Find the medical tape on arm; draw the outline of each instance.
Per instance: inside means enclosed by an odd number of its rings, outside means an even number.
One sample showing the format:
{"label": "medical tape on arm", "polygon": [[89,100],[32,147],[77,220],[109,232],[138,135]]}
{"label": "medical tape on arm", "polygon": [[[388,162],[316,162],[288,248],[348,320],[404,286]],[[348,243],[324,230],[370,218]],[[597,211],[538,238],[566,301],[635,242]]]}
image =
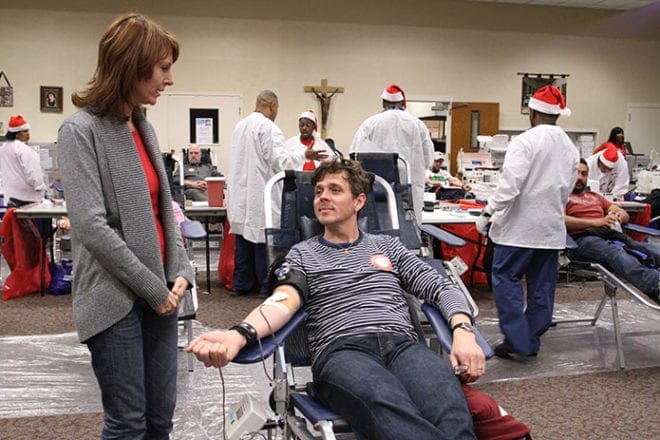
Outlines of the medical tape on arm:
{"label": "medical tape on arm", "polygon": [[292,298],[292,294],[291,293],[276,289],[263,303],[264,307],[265,305],[272,306],[280,310],[287,316],[292,315],[296,306],[296,299]]}

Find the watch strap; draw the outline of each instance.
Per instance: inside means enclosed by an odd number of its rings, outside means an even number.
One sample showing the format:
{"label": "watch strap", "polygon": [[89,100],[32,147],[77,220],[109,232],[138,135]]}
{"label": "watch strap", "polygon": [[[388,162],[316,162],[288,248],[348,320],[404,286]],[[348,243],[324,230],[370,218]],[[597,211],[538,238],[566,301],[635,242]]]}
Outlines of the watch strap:
{"label": "watch strap", "polygon": [[475,330],[473,325],[467,322],[459,322],[451,328],[452,332],[452,333],[458,328],[460,328],[472,333],[474,333]]}
{"label": "watch strap", "polygon": [[246,322],[242,322],[230,328],[230,330],[234,330],[243,336],[246,340],[247,345],[251,345],[252,343],[256,342],[257,338],[257,332],[255,328],[250,324]]}

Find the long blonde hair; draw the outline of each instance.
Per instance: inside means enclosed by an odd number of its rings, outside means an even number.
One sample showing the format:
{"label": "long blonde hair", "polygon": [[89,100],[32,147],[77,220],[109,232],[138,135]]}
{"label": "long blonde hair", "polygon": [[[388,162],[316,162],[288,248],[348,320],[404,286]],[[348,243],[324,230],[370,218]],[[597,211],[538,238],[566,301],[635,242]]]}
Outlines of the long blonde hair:
{"label": "long blonde hair", "polygon": [[160,25],[144,16],[136,13],[128,13],[119,17],[110,25],[101,39],[99,45],[97,68],[85,91],[72,93],[72,102],[77,108],[87,107],[94,113],[102,116],[111,115],[121,119],[126,119],[125,110],[127,104],[137,108],[133,95],[135,86],[139,81],[151,79],[154,66],[161,60],[171,55],[174,62],[179,58],[179,45],[175,37],[165,30]]}

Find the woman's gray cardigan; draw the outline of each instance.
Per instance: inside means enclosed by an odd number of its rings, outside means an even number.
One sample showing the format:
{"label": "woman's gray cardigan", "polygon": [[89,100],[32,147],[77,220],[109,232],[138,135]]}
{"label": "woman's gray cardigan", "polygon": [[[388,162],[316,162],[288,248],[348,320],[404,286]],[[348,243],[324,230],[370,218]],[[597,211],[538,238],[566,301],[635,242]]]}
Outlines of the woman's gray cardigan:
{"label": "woman's gray cardigan", "polygon": [[126,122],[110,117],[98,117],[86,110],[80,110],[63,123],[58,132],[58,154],[68,214],[70,218],[74,266],[73,285],[73,315],[79,338],[82,342],[112,326],[128,314],[137,296],[141,297],[154,309],[164,302],[169,292],[167,284],[180,276],[192,281],[193,271],[185,252],[173,212],[170,190],[157,140],[152,125],[143,117],[134,118],[134,123],[140,134],[160,182],[159,208],[165,241],[165,261],[163,265],[146,177],[133,138]]}

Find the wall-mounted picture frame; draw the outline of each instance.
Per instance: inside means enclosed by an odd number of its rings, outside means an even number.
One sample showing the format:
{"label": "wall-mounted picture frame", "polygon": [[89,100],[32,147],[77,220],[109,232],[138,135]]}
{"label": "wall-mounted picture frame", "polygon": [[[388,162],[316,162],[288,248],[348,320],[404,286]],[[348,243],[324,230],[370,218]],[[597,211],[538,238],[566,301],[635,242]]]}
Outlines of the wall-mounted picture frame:
{"label": "wall-mounted picture frame", "polygon": [[47,86],[40,86],[40,106],[42,112],[58,113],[62,113],[63,109],[63,87]]}
{"label": "wall-mounted picture frame", "polygon": [[553,85],[560,89],[566,100],[568,74],[526,74],[518,73],[523,76],[522,83],[521,114],[529,114],[529,108],[528,106],[529,100],[536,90],[546,85]]}

